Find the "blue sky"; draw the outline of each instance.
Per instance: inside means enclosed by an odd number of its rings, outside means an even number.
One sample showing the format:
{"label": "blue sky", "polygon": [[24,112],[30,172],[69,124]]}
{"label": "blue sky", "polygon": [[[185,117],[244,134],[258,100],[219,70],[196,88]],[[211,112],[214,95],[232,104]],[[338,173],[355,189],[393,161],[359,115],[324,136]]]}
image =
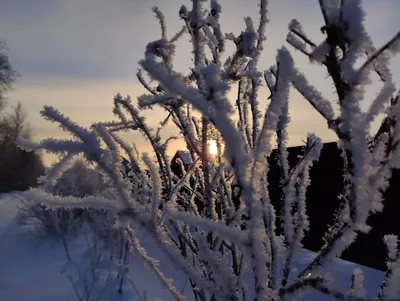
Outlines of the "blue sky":
{"label": "blue sky", "polygon": [[[190,5],[190,1],[184,0],[1,0],[0,19],[0,37],[8,42],[10,58],[14,67],[21,75],[8,97],[11,104],[21,101],[28,111],[30,121],[37,139],[50,136],[61,137],[66,134],[53,125],[41,120],[38,111],[46,104],[55,106],[73,119],[84,125],[88,125],[97,120],[111,120],[112,97],[118,92],[136,97],[143,92],[135,77],[138,66],[137,62],[142,58],[145,46],[150,41],[159,37],[159,27],[151,11],[152,6],[157,5],[165,14],[170,35],[175,32],[183,25],[178,17],[178,11],[181,4]],[[260,62],[262,69],[269,67],[273,62],[276,51],[284,42],[286,36],[288,23],[291,18],[297,18],[303,25],[308,34],[316,42],[320,42],[323,37],[319,30],[323,22],[316,0],[269,0],[269,20],[265,52]],[[365,0],[364,4],[366,15],[366,27],[377,47],[382,45],[399,30],[397,15],[400,10],[400,0]],[[335,137],[329,132],[319,116],[297,95],[293,94],[290,108],[293,122],[289,129],[291,136],[290,144],[299,144],[309,131],[314,131],[325,140],[331,140]],[[258,0],[220,0],[223,6],[222,23],[224,31],[238,33],[243,29],[243,17],[250,15],[257,19]],[[334,95],[329,81],[325,79],[326,73],[322,68],[310,65],[303,56],[295,53],[296,63],[310,79],[334,102]],[[178,45],[176,68],[180,71],[186,71],[190,64],[190,57],[187,50],[190,46],[187,38]],[[398,56],[392,62],[395,81],[400,84],[400,61]],[[159,111],[148,113],[149,123],[155,124],[162,115]],[[138,134],[131,134],[125,137],[143,145]],[[267,103],[267,90],[261,92],[261,101]],[[183,146],[177,141],[171,148],[171,152]],[[379,86],[372,86],[371,95],[375,94]]]}

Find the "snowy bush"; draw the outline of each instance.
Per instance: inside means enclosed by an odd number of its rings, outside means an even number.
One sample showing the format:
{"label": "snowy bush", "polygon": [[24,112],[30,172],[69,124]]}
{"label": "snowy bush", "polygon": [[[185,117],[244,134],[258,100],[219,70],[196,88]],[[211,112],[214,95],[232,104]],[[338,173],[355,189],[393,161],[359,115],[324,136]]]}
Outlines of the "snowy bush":
{"label": "snowy bush", "polygon": [[54,186],[53,190],[54,194],[65,196],[71,196],[82,197],[90,195],[95,195],[101,193],[105,188],[106,184],[103,180],[101,174],[95,170],[89,167],[83,159],[77,159],[67,171],[65,171]]}
{"label": "snowy bush", "polygon": [[[49,189],[31,189],[25,196],[53,207],[103,209],[114,214],[129,243],[130,249],[143,259],[176,300],[186,299],[142,246],[138,233],[143,231],[156,240],[175,265],[189,277],[195,300],[274,300],[299,297],[309,288],[342,300],[364,300],[363,277],[361,270],[355,270],[348,291],[338,291],[332,285],[324,267],[353,243],[360,233],[369,232],[367,218],[383,209],[382,196],[388,185],[392,168],[400,168],[399,127],[397,120],[400,113],[399,95],[396,91],[389,68],[390,57],[400,51],[400,33],[379,49],[375,48],[363,25],[364,14],[360,0],[344,1],[329,0],[319,1],[325,24],[321,29],[327,38],[318,45],[309,39],[297,19],[290,22],[287,43],[327,70],[336,88],[337,107],[325,98],[296,67],[289,50],[283,47],[278,50],[276,64],[261,73],[257,66],[266,38],[264,34],[268,21],[266,0],[260,0],[260,18],[257,25],[251,17],[245,18],[245,29],[238,35],[223,33],[219,20],[222,9],[217,0],[211,0],[209,9],[204,8],[205,0],[192,0],[192,7],[181,6],[179,15],[184,24],[181,31],[169,37],[163,14],[157,7],[153,9],[161,27],[161,38],[147,44],[137,77],[148,92],[138,98],[136,107],[129,96],[123,98],[119,93],[114,99],[114,112],[119,121],[94,123],[89,129],[80,126],[54,108],[46,105],[41,112],[44,118],[57,123],[76,138],[69,140],[45,139],[37,144],[21,138],[18,144],[23,148],[61,154],[63,158],[47,172],[46,187],[54,186],[75,156],[82,154],[106,175],[114,188],[104,195],[79,197],[54,195]],[[289,90],[295,88],[326,121],[327,125],[338,136],[338,145],[343,150],[345,187],[341,196],[342,207],[325,238],[325,245],[303,270],[295,271],[294,265],[302,247],[302,239],[308,228],[306,191],[311,182],[309,171],[314,161],[318,160],[322,144],[316,135],[308,133],[304,154],[293,168],[289,168],[287,147],[289,116]],[[169,142],[177,137],[161,139],[160,131],[171,121],[179,130],[194,163],[179,178],[171,172],[171,164],[166,152]],[[396,237],[387,235],[388,255],[388,271],[376,297],[383,300],[399,298],[399,255]],[[268,160],[276,141],[283,193],[281,216],[276,216],[269,194],[267,176]],[[192,44],[193,66],[187,74],[178,73],[173,66],[176,43],[185,33],[189,35]],[[119,136],[118,131],[139,131],[151,143],[153,154],[140,154]],[[148,126],[141,110],[160,105],[168,114],[156,130]],[[371,73],[376,73],[382,82],[382,88],[366,111],[361,105],[365,97],[365,88],[372,82]],[[271,92],[265,112],[260,112],[259,89],[265,84]],[[128,156],[131,170],[128,178],[121,175],[122,154]],[[372,132],[371,123],[383,117],[382,125],[377,132]],[[237,89],[237,99],[232,103],[227,96],[230,89]],[[283,233],[279,236],[276,227],[278,217],[283,220]],[[215,141],[217,152],[212,156],[209,149],[210,140]],[[233,53],[227,54],[227,43],[234,43]]]}
{"label": "snowy bush", "polygon": [[[97,210],[90,209],[74,208],[72,211],[65,208],[54,208],[36,202],[26,201],[21,207],[19,211],[19,221],[26,224],[35,224],[35,234],[40,236],[44,235],[69,237],[77,234],[77,230],[82,226],[84,222],[94,223],[99,218],[104,219],[106,216],[106,212]],[[57,180],[55,185],[50,185],[45,181],[40,185],[41,189],[45,190],[50,193],[61,196],[67,196],[80,197],[98,195],[107,189],[107,185],[103,179],[101,173],[89,167],[83,159],[77,158],[71,165]],[[109,215],[108,220],[109,224],[112,225],[113,219]]]}

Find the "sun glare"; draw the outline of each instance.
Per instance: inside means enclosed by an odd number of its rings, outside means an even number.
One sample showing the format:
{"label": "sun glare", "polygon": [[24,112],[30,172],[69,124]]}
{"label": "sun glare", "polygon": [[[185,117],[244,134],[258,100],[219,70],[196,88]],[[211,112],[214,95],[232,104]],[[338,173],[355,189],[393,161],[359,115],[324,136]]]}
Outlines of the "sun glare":
{"label": "sun glare", "polygon": [[218,150],[216,141],[215,140],[211,140],[208,142],[209,150],[210,154],[215,156],[216,155],[218,154]]}

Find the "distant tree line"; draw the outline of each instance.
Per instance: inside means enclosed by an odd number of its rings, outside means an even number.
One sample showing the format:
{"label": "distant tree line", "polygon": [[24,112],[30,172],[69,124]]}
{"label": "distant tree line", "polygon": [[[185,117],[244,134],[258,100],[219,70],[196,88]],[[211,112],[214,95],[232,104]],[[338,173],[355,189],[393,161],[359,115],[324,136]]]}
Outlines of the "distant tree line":
{"label": "distant tree line", "polygon": [[26,138],[31,138],[31,129],[27,121],[27,115],[21,103],[18,103],[11,112],[6,112],[7,102],[4,95],[11,87],[18,75],[13,69],[9,60],[6,43],[0,40],[0,193],[16,190],[24,190],[37,185],[37,178],[44,173],[44,166],[40,156],[34,153],[24,151],[16,146],[15,141],[20,135]]}

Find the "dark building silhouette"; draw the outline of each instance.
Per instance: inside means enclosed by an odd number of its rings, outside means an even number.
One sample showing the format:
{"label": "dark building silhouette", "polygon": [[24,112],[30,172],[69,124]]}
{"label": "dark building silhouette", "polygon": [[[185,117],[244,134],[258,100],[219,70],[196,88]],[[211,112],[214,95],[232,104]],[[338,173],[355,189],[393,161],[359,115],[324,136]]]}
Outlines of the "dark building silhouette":
{"label": "dark building silhouette", "polygon": [[[183,173],[182,166],[186,172],[190,167],[192,163],[191,157],[190,153],[186,151],[178,150],[175,154],[171,161],[171,169],[173,173],[179,176]],[[179,159],[181,162],[180,164],[178,161]]]}

